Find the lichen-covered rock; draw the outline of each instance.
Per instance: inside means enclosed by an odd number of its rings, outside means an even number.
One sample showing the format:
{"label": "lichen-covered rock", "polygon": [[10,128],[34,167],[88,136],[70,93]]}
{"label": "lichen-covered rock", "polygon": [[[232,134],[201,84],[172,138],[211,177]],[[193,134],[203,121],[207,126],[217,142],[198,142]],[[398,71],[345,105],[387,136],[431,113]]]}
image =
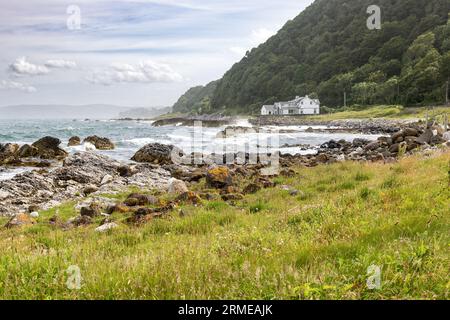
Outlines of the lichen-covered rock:
{"label": "lichen-covered rock", "polygon": [[220,189],[224,188],[233,184],[233,179],[230,171],[227,167],[221,166],[217,166],[219,167],[215,167],[208,170],[206,176],[206,182],[208,187],[210,187]]}
{"label": "lichen-covered rock", "polygon": [[85,139],[84,139],[83,143],[90,143],[94,145],[98,150],[113,150],[115,147],[114,143],[109,139],[105,137],[99,137],[95,135],[94,136],[90,136]]}
{"label": "lichen-covered rock", "polygon": [[143,147],[139,150],[138,150],[131,160],[138,162],[144,163],[163,164],[173,164],[172,157],[172,152],[173,152],[181,157],[183,154],[181,150],[172,145],[167,145],[156,143],[151,143],[153,144],[148,144]]}

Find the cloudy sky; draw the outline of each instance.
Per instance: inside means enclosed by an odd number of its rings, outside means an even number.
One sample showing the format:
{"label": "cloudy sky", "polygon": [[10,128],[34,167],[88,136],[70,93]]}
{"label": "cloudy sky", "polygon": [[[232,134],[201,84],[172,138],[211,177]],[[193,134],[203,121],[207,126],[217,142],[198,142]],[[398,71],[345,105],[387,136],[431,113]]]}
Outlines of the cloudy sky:
{"label": "cloudy sky", "polygon": [[86,104],[101,103],[128,106],[157,106],[172,105],[188,88],[220,78],[232,65],[243,57],[246,50],[264,42],[288,21],[298,15],[313,0],[107,0],[32,0],[0,0],[0,106],[19,104]]}

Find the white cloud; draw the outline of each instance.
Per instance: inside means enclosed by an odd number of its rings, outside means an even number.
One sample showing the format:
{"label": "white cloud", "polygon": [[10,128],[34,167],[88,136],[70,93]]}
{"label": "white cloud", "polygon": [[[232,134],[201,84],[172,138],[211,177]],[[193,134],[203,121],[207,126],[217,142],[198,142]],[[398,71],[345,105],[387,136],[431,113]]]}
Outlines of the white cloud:
{"label": "white cloud", "polygon": [[276,34],[276,32],[265,28],[261,28],[253,30],[252,30],[251,34],[248,41],[247,40],[248,46],[245,47],[241,46],[233,46],[229,48],[230,51],[241,57],[246,55],[246,52],[250,50],[255,47],[256,47],[265,42],[271,37]]}
{"label": "white cloud", "polygon": [[152,83],[175,82],[183,81],[183,77],[168,65],[147,60],[135,65],[120,63],[113,63],[109,68],[102,70],[93,72],[91,76],[87,79],[91,82],[97,84],[110,85],[114,83]]}
{"label": "white cloud", "polygon": [[253,30],[252,33],[252,43],[257,44],[257,45],[265,42],[271,37],[277,33],[275,31],[264,28],[258,28],[260,29]]}
{"label": "white cloud", "polygon": [[60,60],[48,60],[45,62],[45,66],[48,68],[59,68],[72,69],[77,67],[77,66],[76,62],[72,61]]}
{"label": "white cloud", "polygon": [[45,66],[33,64],[27,61],[26,57],[21,57],[17,59],[16,60],[16,61],[9,66],[9,70],[12,72],[16,75],[31,75],[31,76],[48,74],[50,72],[48,68]]}
{"label": "white cloud", "polygon": [[7,90],[18,90],[23,91],[28,93],[32,93],[37,91],[35,87],[26,85],[21,83],[8,80],[1,80],[0,83],[0,89]]}

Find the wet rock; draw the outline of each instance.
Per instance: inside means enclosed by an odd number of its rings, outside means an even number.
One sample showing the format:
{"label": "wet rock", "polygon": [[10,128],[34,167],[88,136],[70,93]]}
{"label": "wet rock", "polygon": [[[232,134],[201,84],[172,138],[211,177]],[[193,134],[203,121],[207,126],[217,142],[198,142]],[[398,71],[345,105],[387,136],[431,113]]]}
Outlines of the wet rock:
{"label": "wet rock", "polygon": [[219,189],[221,189],[231,185],[233,182],[233,178],[232,178],[230,170],[226,167],[222,166],[218,166],[211,169],[207,171],[206,178],[206,182],[208,187]]}
{"label": "wet rock", "polygon": [[144,163],[165,164],[173,164],[172,157],[172,152],[179,156],[183,155],[182,151],[174,146],[170,145],[166,145],[157,143],[148,144],[140,149],[136,153],[131,160],[138,162]]}
{"label": "wet rock", "polygon": [[68,153],[59,147],[61,141],[57,138],[47,136],[33,143],[31,146],[37,148],[37,156],[43,159],[62,159],[67,157]]}
{"label": "wet rock", "polygon": [[176,194],[178,195],[183,194],[189,191],[188,188],[184,182],[180,180],[175,179],[171,179],[169,182],[168,192],[171,194]]}
{"label": "wet rock", "polygon": [[101,137],[94,135],[95,136],[90,136],[85,139],[84,139],[83,143],[90,143],[94,145],[98,150],[113,150],[115,147],[114,143],[109,139],[105,137]]}
{"label": "wet rock", "polygon": [[81,145],[81,138],[77,136],[74,136],[69,139],[68,144],[69,147],[73,146],[77,146]]}

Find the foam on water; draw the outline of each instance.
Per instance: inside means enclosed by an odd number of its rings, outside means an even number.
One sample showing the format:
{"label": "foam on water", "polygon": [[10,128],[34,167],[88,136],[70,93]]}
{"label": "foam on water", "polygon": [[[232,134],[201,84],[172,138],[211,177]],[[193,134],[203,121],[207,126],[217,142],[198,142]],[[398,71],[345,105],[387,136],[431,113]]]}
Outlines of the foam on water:
{"label": "foam on water", "polygon": [[[198,139],[193,127],[176,126],[152,127],[151,121],[118,121],[106,120],[102,121],[44,120],[26,120],[10,121],[0,120],[0,143],[13,142],[21,144],[31,143],[45,136],[51,136],[58,137],[62,142],[61,146],[71,153],[93,149],[86,144],[74,147],[67,147],[68,138],[76,135],[83,139],[88,136],[95,135],[110,138],[116,145],[116,149],[109,151],[94,151],[122,161],[128,161],[138,149],[149,143],[173,144],[188,153],[195,152],[214,153],[255,150],[258,145],[267,145],[278,134],[279,146],[286,145],[307,145],[316,146],[332,139],[337,140],[344,139],[350,141],[356,138],[365,138],[373,141],[379,136],[342,133],[308,133],[304,131],[311,126],[286,126],[280,127],[269,126],[262,129],[268,132],[243,134],[225,139],[216,139],[217,134],[227,126],[212,128],[202,128],[200,142],[195,144],[193,142],[194,135]],[[313,147],[306,151],[296,147],[278,149],[283,153],[296,154],[315,153],[317,149]],[[0,171],[0,177],[10,177],[20,171],[9,169]],[[234,125],[242,127],[252,127],[247,119],[238,119]],[[325,129],[325,126],[312,126],[316,129]]]}

